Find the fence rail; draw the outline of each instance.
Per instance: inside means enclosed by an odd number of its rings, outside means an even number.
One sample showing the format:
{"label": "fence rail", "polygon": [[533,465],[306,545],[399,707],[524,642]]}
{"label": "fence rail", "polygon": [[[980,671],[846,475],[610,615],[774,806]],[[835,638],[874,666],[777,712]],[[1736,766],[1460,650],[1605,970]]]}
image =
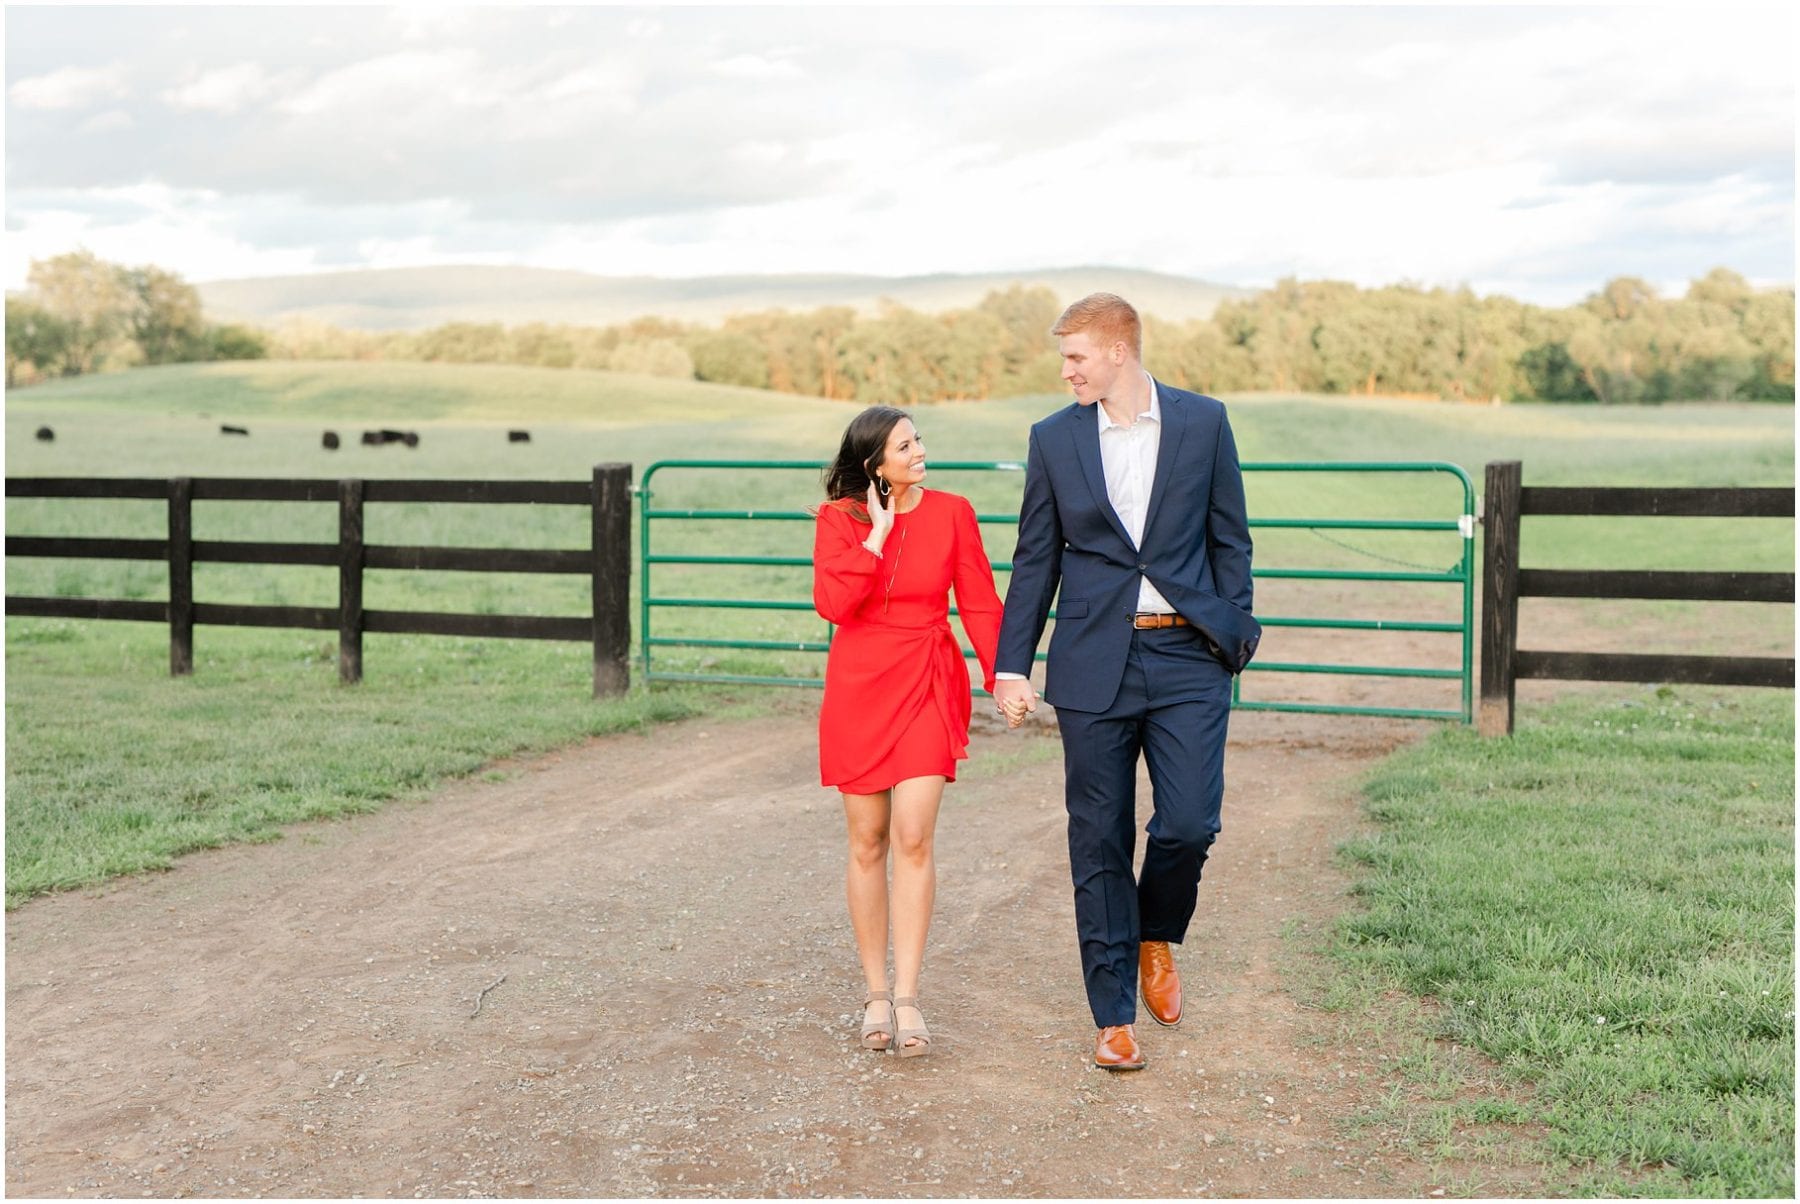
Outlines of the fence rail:
{"label": "fence rail", "polygon": [[[362,637],[367,632],[592,642],[594,695],[622,694],[629,682],[631,465],[601,464],[588,482],[217,478],[7,478],[7,498],[163,500],[168,505],[168,535],[163,539],[7,535],[7,557],[162,561],[169,566],[169,599],[162,601],[69,597],[6,596],[6,615],[160,622],[170,626],[170,664],[173,675],[192,673],[195,625],[338,630],[340,679],[350,684],[362,679]],[[592,541],[587,549],[466,548],[367,544],[362,533],[368,504],[407,503],[578,505],[592,509]],[[571,617],[448,613],[369,609],[363,605],[363,576],[368,569],[514,573],[587,574],[592,578],[592,614]],[[197,563],[334,566],[339,570],[339,604],[335,607],[214,604],[194,600],[192,567]],[[191,511],[194,501],[336,502],[339,512],[339,539],[334,543],[193,540]]]}
{"label": "fence rail", "polygon": [[1518,679],[1539,679],[1793,687],[1796,661],[1789,658],[1535,650],[1517,648],[1518,602],[1521,597],[1792,603],[1796,599],[1793,573],[1674,570],[1556,570],[1520,568],[1520,529],[1522,516],[1788,518],[1795,516],[1794,491],[1780,488],[1523,487],[1520,461],[1497,461],[1486,466],[1481,706],[1478,727],[1483,736],[1512,733]]}

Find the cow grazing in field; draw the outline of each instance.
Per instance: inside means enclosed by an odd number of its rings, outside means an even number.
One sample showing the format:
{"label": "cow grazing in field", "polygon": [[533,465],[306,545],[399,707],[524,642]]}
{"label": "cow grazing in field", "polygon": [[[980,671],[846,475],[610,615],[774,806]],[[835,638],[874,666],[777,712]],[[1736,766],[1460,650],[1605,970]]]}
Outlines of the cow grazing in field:
{"label": "cow grazing in field", "polygon": [[221,434],[228,435],[248,436],[250,431],[245,427],[228,424],[221,424],[220,430]]}
{"label": "cow grazing in field", "polygon": [[404,431],[385,428],[378,430],[364,432],[360,441],[366,445],[380,445],[390,443],[402,443],[409,447],[418,447],[419,437],[416,431]]}
{"label": "cow grazing in field", "polygon": [[40,426],[35,433],[35,437],[38,441],[49,442],[54,441],[55,437],[53,429],[47,426]]}
{"label": "cow grazing in field", "polygon": [[527,430],[508,430],[508,441],[511,443],[527,443],[531,441],[531,433]]}
{"label": "cow grazing in field", "polygon": [[322,441],[322,445],[325,450],[337,450],[340,445],[340,440],[338,434],[334,431],[327,431],[323,432]]}

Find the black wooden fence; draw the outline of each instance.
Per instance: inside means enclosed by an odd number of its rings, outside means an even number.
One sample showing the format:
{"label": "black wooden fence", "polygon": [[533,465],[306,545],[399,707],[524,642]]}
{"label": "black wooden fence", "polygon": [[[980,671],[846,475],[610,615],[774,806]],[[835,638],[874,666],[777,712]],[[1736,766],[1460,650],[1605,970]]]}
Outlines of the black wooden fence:
{"label": "black wooden fence", "polygon": [[[594,696],[620,694],[628,687],[631,465],[597,464],[590,482],[207,478],[6,478],[7,497],[167,500],[167,539],[6,536],[6,556],[167,561],[170,597],[166,602],[101,598],[5,596],[5,614],[13,615],[168,622],[171,674],[192,673],[195,624],[338,630],[340,679],[351,684],[362,678],[362,638],[365,632],[592,641]],[[592,546],[579,550],[368,545],[363,539],[365,506],[400,502],[419,503],[580,505],[592,509]],[[363,607],[363,573],[368,569],[588,574],[592,580],[592,615],[560,617],[370,610]],[[209,604],[193,599],[193,566],[196,562],[337,566],[340,602],[336,608]],[[335,544],[194,540],[192,504],[218,500],[338,503],[339,537]]]}
{"label": "black wooden fence", "polygon": [[1513,731],[1515,684],[1519,678],[1792,687],[1796,676],[1794,658],[1524,650],[1517,647],[1517,612],[1519,597],[1622,598],[1707,601],[1794,602],[1795,580],[1793,573],[1647,570],[1557,570],[1520,568],[1520,518],[1525,515],[1767,518],[1795,516],[1794,490],[1779,488],[1523,487],[1520,461],[1502,461],[1486,465],[1481,678],[1478,729],[1482,735],[1505,735]]}

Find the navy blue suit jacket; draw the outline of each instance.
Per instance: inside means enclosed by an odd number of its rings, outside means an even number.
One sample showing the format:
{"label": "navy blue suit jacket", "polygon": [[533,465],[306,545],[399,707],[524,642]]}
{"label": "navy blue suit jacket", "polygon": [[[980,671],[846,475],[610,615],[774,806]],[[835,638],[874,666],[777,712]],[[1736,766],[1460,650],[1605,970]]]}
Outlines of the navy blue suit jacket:
{"label": "navy blue suit jacket", "polygon": [[1096,412],[1076,403],[1036,423],[1031,432],[1019,527],[996,662],[999,671],[1029,674],[1053,597],[1058,617],[1050,644],[1044,697],[1052,706],[1085,712],[1104,712],[1116,698],[1132,634],[1129,618],[1137,609],[1139,576],[1147,577],[1173,607],[1196,627],[1215,657],[1233,674],[1241,671],[1253,655],[1262,630],[1252,611],[1251,543],[1236,447],[1222,402],[1156,382],[1162,430],[1141,548],[1134,548],[1106,493]]}

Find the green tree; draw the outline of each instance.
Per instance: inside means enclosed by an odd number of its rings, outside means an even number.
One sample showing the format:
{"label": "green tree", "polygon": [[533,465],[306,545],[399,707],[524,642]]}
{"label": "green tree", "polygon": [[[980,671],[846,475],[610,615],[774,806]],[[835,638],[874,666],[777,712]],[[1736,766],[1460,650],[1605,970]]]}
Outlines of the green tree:
{"label": "green tree", "polygon": [[857,396],[856,382],[842,378],[839,341],[859,324],[854,308],[846,307],[824,307],[807,314],[776,310],[734,315],[726,320],[722,330],[751,338],[763,347],[766,359],[768,387],[776,391],[839,399]]}
{"label": "green tree", "polygon": [[67,366],[70,331],[68,323],[29,298],[8,296],[5,301],[6,345],[6,384],[8,388],[31,383],[48,376],[70,374],[75,370]]}
{"label": "green tree", "polygon": [[1153,315],[1143,314],[1144,361],[1156,377],[1178,387],[1210,394],[1224,393],[1255,388],[1254,371],[1247,349],[1214,320],[1192,320],[1180,325],[1158,319]]}
{"label": "green tree", "polygon": [[1795,401],[1795,292],[1792,288],[1757,292],[1745,303],[1742,318],[1742,330],[1755,355],[1755,370],[1744,386],[1744,396],[1760,400]]}
{"label": "green tree", "polygon": [[1331,297],[1331,303],[1319,314],[1313,340],[1318,352],[1321,382],[1327,392],[1376,394],[1378,385],[1396,389],[1401,361],[1396,344],[1401,333],[1398,307],[1373,294],[1352,294]]}
{"label": "green tree", "polygon": [[503,363],[511,361],[512,341],[507,329],[500,323],[451,322],[422,332],[415,336],[412,345],[414,358],[429,362],[470,363]]}
{"label": "green tree", "polygon": [[1005,361],[1002,346],[1006,338],[1006,331],[999,319],[987,311],[976,308],[950,311],[937,315],[936,345],[923,348],[922,360],[933,363],[937,386],[930,400],[985,400],[993,396],[1005,372]]}
{"label": "green tree", "polygon": [[698,380],[756,388],[767,388],[769,383],[768,357],[762,345],[748,334],[731,330],[702,330],[688,337],[686,347],[694,365],[694,373]]}
{"label": "green tree", "polygon": [[609,357],[608,366],[611,371],[685,379],[694,379],[694,364],[686,349],[674,338],[629,338],[620,342]]}
{"label": "green tree", "polygon": [[64,324],[67,336],[59,371],[66,375],[91,372],[108,363],[128,360],[136,349],[129,346],[129,326],[137,301],[120,269],[85,250],[32,262],[27,273],[31,298]]}
{"label": "green tree", "polygon": [[127,330],[141,351],[144,363],[161,364],[202,358],[206,351],[206,326],[198,291],[175,274],[153,266],[116,269],[132,300],[126,319]]}
{"label": "green tree", "polygon": [[568,327],[550,325],[543,323],[531,323],[511,328],[509,343],[509,362],[531,366],[566,368],[573,366],[576,357],[576,348]]}
{"label": "green tree", "polygon": [[998,322],[997,347],[1001,365],[989,395],[1009,396],[1060,391],[1060,359],[1048,331],[1063,310],[1055,294],[1046,286],[1027,287],[1015,284],[1006,290],[990,290],[975,309]]}
{"label": "green tree", "polygon": [[1696,302],[1707,302],[1718,305],[1741,317],[1756,292],[1743,276],[1724,267],[1716,267],[1700,279],[1691,282],[1686,300]]}
{"label": "green tree", "polygon": [[1565,345],[1585,384],[1601,404],[1621,404],[1643,401],[1648,390],[1641,351],[1619,329],[1622,323],[1605,321],[1606,310],[1584,305],[1571,313],[1571,330]]}
{"label": "green tree", "polygon": [[348,331],[311,318],[292,317],[285,320],[268,336],[267,347],[270,358],[285,360],[370,360],[382,358],[419,359],[426,358],[416,353],[416,336],[402,333],[381,340],[365,332]]}
{"label": "green tree", "polygon": [[1727,400],[1736,397],[1757,372],[1757,353],[1743,333],[1739,310],[1752,296],[1746,284],[1741,290],[1732,286],[1743,279],[1718,269],[1680,300],[1666,306],[1654,349],[1663,393],[1657,399]]}
{"label": "green tree", "polygon": [[268,357],[268,340],[264,332],[256,328],[239,324],[221,324],[208,327],[204,336],[206,353],[202,358],[215,361],[261,360]]}

